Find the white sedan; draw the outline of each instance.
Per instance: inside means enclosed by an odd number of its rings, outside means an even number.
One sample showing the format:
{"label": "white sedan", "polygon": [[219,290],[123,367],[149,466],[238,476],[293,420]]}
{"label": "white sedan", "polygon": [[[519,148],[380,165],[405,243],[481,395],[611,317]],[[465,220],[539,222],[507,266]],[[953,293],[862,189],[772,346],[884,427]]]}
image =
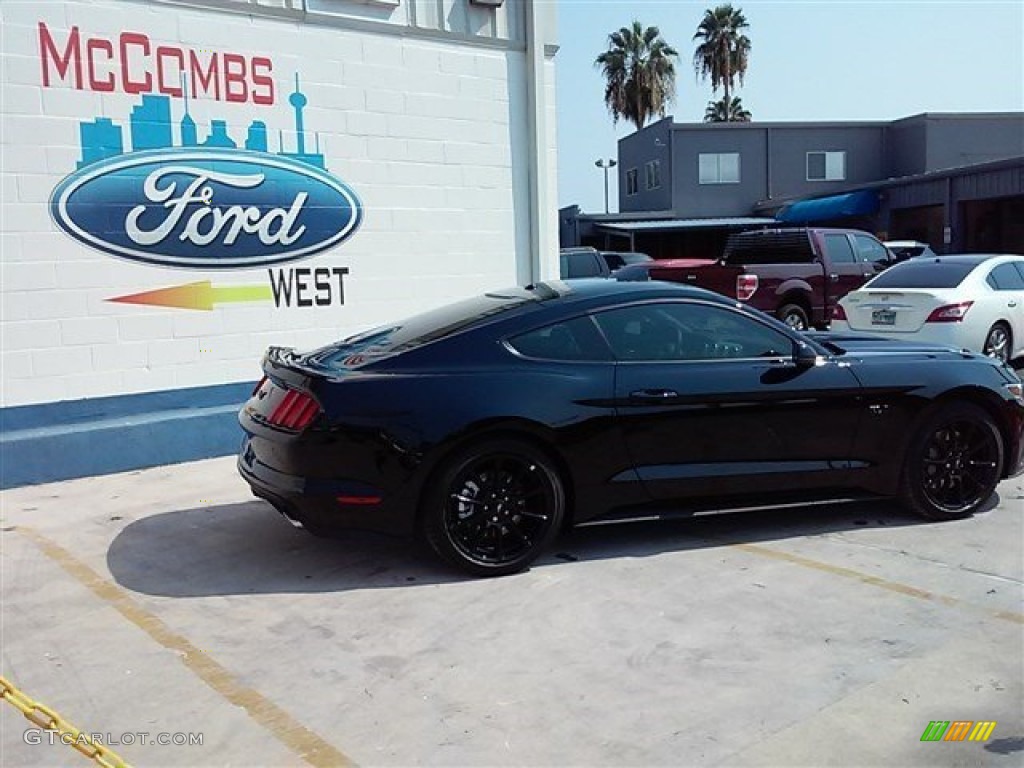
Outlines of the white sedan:
{"label": "white sedan", "polygon": [[831,329],[835,331],[859,331],[889,338],[928,342],[972,350],[1006,361],[1024,356],[1024,255],[952,255],[906,260],[877,275],[858,290],[848,294],[834,307]]}

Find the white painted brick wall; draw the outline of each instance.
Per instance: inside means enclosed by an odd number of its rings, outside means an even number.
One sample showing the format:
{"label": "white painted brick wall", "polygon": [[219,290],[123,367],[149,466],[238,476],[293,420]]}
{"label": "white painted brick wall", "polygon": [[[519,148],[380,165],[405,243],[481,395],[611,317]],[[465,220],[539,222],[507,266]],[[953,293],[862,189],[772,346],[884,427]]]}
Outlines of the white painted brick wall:
{"label": "white painted brick wall", "polygon": [[[57,288],[57,274],[56,265],[51,262],[18,262],[16,263],[4,263],[0,272],[5,289],[9,286],[16,286],[22,291],[38,291]],[[5,206],[5,227],[17,222],[8,222],[7,218],[16,218],[18,214],[24,213],[30,206]]]}
{"label": "white painted brick wall", "polygon": [[98,371],[119,371],[146,368],[148,361],[148,344],[144,342],[129,342],[121,339],[118,344],[108,344],[96,347],[93,352],[93,364]]}
{"label": "white painted brick wall", "polygon": [[63,346],[86,345],[109,345],[118,343],[118,327],[117,322],[114,318],[76,317],[72,319],[62,320],[60,324],[61,342]]}
{"label": "white painted brick wall", "polygon": [[[411,35],[359,31],[134,0],[50,0],[46,3],[0,2],[0,331],[1,407],[258,379],[259,360],[268,345],[317,347],[345,335],[490,288],[514,283],[517,259],[524,259],[529,196],[513,186],[525,182],[525,173],[512,167],[512,158],[525,152],[525,114],[514,112],[509,82],[523,83],[526,57],[521,53],[424,39]],[[284,268],[347,267],[344,306],[276,307],[272,301],[219,305],[211,311],[163,308],[110,302],[115,297],[208,280],[215,285],[267,286],[266,268],[225,272],[157,267],[117,258],[79,243],[57,227],[49,212],[50,195],[81,159],[80,124],[105,115],[121,128],[126,151],[130,149],[129,116],[142,97],[122,92],[96,93],[56,79],[42,86],[37,24],[42,20],[61,44],[72,24],[79,27],[83,49],[90,36],[116,41],[122,30],[147,34],[154,44],[272,58],[276,103],[267,107],[202,98],[189,101],[202,141],[212,119],[226,119],[231,137],[241,146],[250,120],[265,121],[271,151],[277,151],[282,128],[286,148],[294,148],[293,108],[287,103],[297,72],[308,101],[304,114],[310,149],[318,134],[328,171],[351,185],[365,205],[362,230],[343,246]],[[183,102],[171,99],[172,120],[181,119]]]}
{"label": "white painted brick wall", "polygon": [[200,356],[198,339],[193,338],[178,339],[161,339],[153,341],[148,345],[148,366],[152,369],[174,368],[181,364],[197,362]]}
{"label": "white painted brick wall", "polygon": [[4,374],[10,379],[23,379],[32,378],[34,374],[32,363],[32,358],[33,352],[30,350],[10,351],[5,357],[5,367]]}
{"label": "white painted brick wall", "polygon": [[58,348],[37,350],[32,353],[32,363],[35,376],[43,378],[55,377],[92,370],[92,357],[91,350],[87,347],[74,347],[65,346]]}

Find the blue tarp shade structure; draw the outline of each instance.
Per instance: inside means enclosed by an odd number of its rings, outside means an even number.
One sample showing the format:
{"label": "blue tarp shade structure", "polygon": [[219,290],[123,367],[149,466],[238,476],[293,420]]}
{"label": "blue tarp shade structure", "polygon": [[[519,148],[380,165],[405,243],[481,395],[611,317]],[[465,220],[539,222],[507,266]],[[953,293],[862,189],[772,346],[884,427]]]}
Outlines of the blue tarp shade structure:
{"label": "blue tarp shade structure", "polygon": [[790,204],[777,215],[778,220],[790,223],[802,223],[829,220],[852,216],[877,213],[879,206],[879,197],[877,192],[872,190],[865,190],[827,197],[801,201]]}

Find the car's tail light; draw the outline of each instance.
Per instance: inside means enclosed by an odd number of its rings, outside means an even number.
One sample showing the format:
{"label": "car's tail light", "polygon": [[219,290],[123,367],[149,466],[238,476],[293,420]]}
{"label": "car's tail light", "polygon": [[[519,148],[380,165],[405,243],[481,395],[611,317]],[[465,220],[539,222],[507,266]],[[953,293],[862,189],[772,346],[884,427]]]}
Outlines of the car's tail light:
{"label": "car's tail light", "polygon": [[316,400],[309,394],[295,390],[289,390],[270,414],[268,421],[271,425],[294,431],[300,431],[309,425],[320,412],[320,407]]}
{"label": "car's tail light", "polygon": [[837,303],[838,304],[833,305],[831,316],[833,320],[846,321],[848,320],[845,310],[842,305]]}
{"label": "car's tail light", "polygon": [[743,301],[749,300],[754,294],[758,287],[758,276],[751,274],[742,274],[737,276],[736,281],[736,295],[738,300]]}
{"label": "car's tail light", "polygon": [[946,305],[939,307],[932,311],[926,320],[927,323],[950,322],[961,322],[974,302],[969,301],[955,304]]}

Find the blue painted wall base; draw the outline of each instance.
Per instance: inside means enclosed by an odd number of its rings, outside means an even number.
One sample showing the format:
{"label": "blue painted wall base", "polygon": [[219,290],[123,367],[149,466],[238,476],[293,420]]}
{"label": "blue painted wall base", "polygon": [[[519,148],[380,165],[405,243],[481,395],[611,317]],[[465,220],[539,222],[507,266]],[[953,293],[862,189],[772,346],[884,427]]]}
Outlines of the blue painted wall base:
{"label": "blue painted wall base", "polygon": [[253,390],[254,381],[231,384],[6,408],[0,410],[0,489],[124,471],[232,454],[236,452],[243,434],[237,420],[237,413]]}

